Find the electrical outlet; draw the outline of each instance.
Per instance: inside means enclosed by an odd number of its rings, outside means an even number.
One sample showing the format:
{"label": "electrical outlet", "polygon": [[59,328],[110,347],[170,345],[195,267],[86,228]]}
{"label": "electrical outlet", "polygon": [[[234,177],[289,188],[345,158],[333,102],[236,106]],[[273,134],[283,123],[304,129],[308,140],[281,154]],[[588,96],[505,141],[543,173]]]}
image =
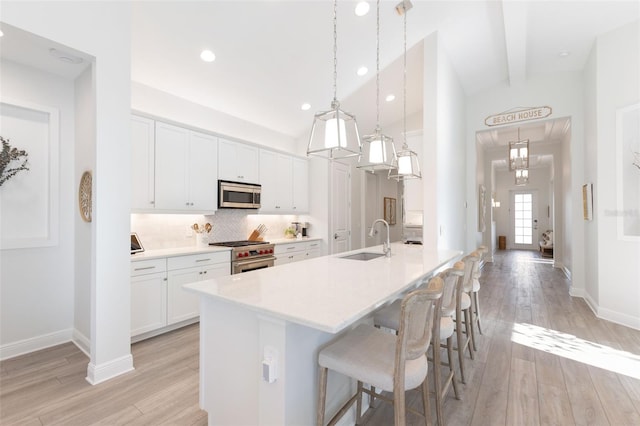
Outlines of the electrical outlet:
{"label": "electrical outlet", "polygon": [[185,238],[191,238],[193,235],[193,230],[190,226],[186,226],[185,231]]}

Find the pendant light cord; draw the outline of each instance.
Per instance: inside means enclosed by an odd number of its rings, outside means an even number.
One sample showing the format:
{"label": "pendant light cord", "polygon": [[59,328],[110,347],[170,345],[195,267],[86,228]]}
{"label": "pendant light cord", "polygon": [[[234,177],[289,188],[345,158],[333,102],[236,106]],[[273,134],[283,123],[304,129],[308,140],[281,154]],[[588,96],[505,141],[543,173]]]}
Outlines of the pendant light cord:
{"label": "pendant light cord", "polygon": [[380,127],[379,125],[380,119],[379,96],[380,92],[380,64],[379,66],[380,58],[380,0],[377,0],[377,4],[376,39],[376,133],[379,133]]}
{"label": "pendant light cord", "polygon": [[407,11],[405,10],[403,15],[404,19],[404,45],[403,68],[403,131],[403,149],[408,149],[408,146],[406,136],[407,131],[406,120],[406,114],[407,92],[406,88],[407,60]]}
{"label": "pendant light cord", "polygon": [[334,93],[334,97],[333,101],[337,103],[337,0],[334,0],[333,17],[333,31],[334,47],[333,52],[334,58],[333,64],[334,68],[333,73],[334,80],[333,89]]}

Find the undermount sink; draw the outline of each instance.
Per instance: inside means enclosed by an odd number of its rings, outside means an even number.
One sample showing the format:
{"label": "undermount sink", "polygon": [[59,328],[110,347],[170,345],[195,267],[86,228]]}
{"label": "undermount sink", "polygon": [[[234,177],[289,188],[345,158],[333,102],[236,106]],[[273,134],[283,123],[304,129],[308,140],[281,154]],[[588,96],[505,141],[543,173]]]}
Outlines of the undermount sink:
{"label": "undermount sink", "polygon": [[353,255],[343,256],[339,258],[346,259],[357,260],[366,261],[374,259],[380,257],[384,256],[384,253],[380,253],[360,252],[362,253],[351,254]]}

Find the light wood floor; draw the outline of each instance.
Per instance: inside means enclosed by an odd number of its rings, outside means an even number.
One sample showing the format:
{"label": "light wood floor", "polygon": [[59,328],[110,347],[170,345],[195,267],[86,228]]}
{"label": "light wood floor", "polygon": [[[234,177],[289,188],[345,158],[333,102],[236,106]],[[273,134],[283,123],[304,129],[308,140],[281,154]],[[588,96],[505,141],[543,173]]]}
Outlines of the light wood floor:
{"label": "light wood floor", "polygon": [[[583,300],[568,297],[568,283],[563,274],[533,252],[498,252],[494,264],[487,264],[483,270],[481,296],[484,335],[480,336],[475,360],[466,359],[467,385],[461,385],[464,400],[458,401],[449,395],[444,406],[447,423],[451,425],[640,425],[640,381],[623,372],[627,364],[638,377],[640,370],[640,332],[595,318]],[[132,349],[136,371],[93,387],[84,380],[88,358],[70,343],[0,363],[0,425],[94,425],[205,425],[208,417],[198,407],[198,326],[194,325],[165,335],[134,344]],[[385,426],[393,423],[392,406],[383,403],[365,416],[366,425]],[[421,409],[420,395],[413,390],[408,396],[410,403]],[[409,416],[407,424],[422,424],[420,419]],[[593,353],[591,364],[582,361]]]}

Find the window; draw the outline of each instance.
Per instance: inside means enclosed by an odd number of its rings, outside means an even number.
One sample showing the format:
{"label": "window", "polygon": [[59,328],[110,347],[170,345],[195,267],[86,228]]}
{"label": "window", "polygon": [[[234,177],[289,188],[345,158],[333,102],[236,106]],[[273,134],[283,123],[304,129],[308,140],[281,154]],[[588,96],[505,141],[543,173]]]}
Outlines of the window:
{"label": "window", "polygon": [[533,197],[531,193],[520,193],[515,194],[514,217],[515,218],[514,223],[515,227],[514,230],[515,244],[525,244],[530,245],[532,242],[533,229],[532,224]]}

